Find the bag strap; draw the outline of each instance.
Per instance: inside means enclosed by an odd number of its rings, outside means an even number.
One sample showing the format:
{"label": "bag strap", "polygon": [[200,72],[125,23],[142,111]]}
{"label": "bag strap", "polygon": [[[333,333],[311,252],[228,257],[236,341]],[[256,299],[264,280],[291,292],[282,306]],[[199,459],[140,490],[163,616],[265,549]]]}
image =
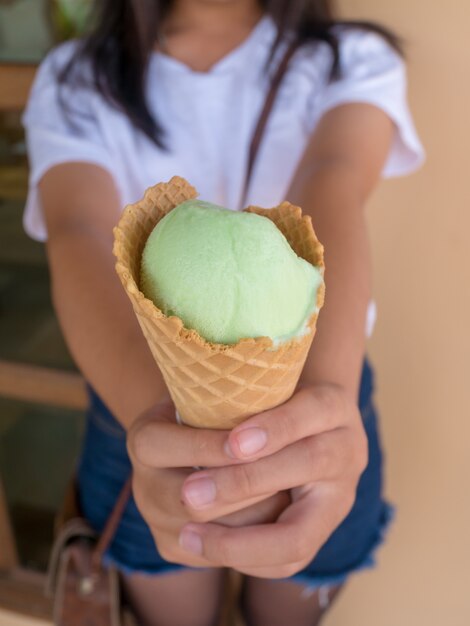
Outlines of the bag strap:
{"label": "bag strap", "polygon": [[101,565],[102,557],[109,546],[114,536],[122,516],[122,515],[131,495],[132,489],[132,474],[126,481],[120,493],[112,511],[98,540],[94,548],[91,561],[93,570],[98,571]]}
{"label": "bag strap", "polygon": [[57,587],[61,560],[64,550],[70,542],[77,539],[91,541],[95,540],[96,534],[86,521],[81,518],[75,517],[67,521],[61,529],[54,542],[50,556],[47,571],[47,575],[45,583],[45,596],[53,598]]}
{"label": "bag strap", "polygon": [[274,74],[262,109],[257,122],[252,138],[249,149],[248,160],[243,189],[240,203],[242,208],[246,201],[249,188],[256,159],[268,120],[283,78],[287,71],[290,60],[297,49],[299,45],[296,40],[289,45]]}

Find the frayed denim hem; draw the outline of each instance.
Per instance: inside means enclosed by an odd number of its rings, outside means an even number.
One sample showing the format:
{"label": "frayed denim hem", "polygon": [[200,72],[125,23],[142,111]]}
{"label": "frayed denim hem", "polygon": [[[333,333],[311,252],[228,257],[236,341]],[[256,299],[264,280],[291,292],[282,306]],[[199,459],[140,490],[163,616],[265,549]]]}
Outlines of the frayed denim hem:
{"label": "frayed denim hem", "polygon": [[[304,587],[304,595],[307,597],[318,590],[321,592],[344,583],[350,575],[363,570],[372,568],[376,566],[375,554],[385,540],[391,525],[395,517],[395,508],[385,501],[377,535],[364,558],[344,572],[332,574],[310,574],[305,570],[283,580],[295,582]],[[151,576],[157,576],[189,570],[194,571],[204,571],[208,568],[194,568],[172,563],[159,563],[157,568],[134,568],[130,567],[114,556],[109,550],[103,557],[103,563],[105,567],[114,567],[125,575],[137,574]]]}
{"label": "frayed denim hem", "polygon": [[376,535],[367,553],[363,559],[350,567],[345,571],[332,574],[312,574],[304,570],[284,580],[294,582],[304,587],[304,595],[307,597],[318,590],[320,592],[339,585],[344,584],[351,575],[366,569],[370,569],[376,567],[376,555],[377,551],[385,541],[396,514],[396,508],[387,502],[384,502],[379,527]]}
{"label": "frayed denim hem", "polygon": [[104,567],[113,567],[126,576],[134,575],[135,574],[153,577],[185,571],[204,571],[208,568],[194,568],[182,565],[171,563],[159,563],[157,568],[134,568],[127,565],[117,558],[108,552],[103,557],[103,563]]}

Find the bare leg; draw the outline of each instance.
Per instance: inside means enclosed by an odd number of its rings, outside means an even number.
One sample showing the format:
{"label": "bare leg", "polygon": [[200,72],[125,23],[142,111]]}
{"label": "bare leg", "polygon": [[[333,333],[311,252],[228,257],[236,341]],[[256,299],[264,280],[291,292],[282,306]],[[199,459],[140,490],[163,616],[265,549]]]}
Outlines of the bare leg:
{"label": "bare leg", "polygon": [[155,576],[147,576],[138,574],[122,577],[124,592],[137,617],[139,626],[211,626],[217,623],[222,591],[222,570],[216,569],[199,571],[185,571]]}
{"label": "bare leg", "polygon": [[249,577],[245,581],[242,596],[242,602],[243,612],[248,626],[285,626],[289,624],[297,626],[317,626],[320,622],[322,617],[342,587],[322,588],[311,593],[298,583]]}

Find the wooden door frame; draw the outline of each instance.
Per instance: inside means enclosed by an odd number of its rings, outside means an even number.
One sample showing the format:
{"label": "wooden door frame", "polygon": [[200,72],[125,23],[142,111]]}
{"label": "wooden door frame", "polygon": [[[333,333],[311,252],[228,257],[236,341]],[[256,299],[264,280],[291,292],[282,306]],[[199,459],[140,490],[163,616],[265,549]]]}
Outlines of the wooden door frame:
{"label": "wooden door frame", "polygon": [[0,62],[0,84],[7,87],[0,89],[0,111],[6,112],[11,111],[19,111],[23,110],[26,104],[29,94],[37,69],[37,65],[33,64],[9,62]]}
{"label": "wooden door frame", "polygon": [[3,484],[0,475],[0,547],[0,571],[15,569],[19,564],[18,554],[15,541],[13,530],[11,523]]}

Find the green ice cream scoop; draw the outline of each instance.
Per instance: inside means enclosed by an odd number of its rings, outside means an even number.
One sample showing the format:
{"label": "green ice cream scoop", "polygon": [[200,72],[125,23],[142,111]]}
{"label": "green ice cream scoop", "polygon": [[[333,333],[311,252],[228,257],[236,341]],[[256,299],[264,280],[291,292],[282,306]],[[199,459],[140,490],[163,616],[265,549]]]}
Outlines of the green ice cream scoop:
{"label": "green ice cream scoop", "polygon": [[142,255],[140,290],[168,316],[177,315],[187,329],[194,329],[206,340],[214,343],[233,344],[243,338],[270,336],[275,346],[281,342],[308,332],[308,320],[316,309],[317,290],[324,280],[319,270],[295,254],[283,234],[270,219],[253,213],[235,212],[203,201],[191,200],[179,205],[158,222],[147,241]]}

